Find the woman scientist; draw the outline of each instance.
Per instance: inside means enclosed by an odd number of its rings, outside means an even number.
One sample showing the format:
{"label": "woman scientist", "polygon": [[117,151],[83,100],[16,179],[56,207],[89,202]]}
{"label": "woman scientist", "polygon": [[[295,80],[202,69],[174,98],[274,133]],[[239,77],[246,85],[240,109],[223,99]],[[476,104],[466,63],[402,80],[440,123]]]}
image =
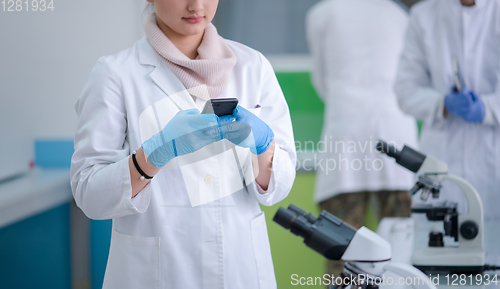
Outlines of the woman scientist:
{"label": "woman scientist", "polygon": [[[272,205],[287,197],[295,176],[295,150],[288,107],[270,64],[262,54],[241,44],[223,39],[211,23],[219,0],[147,0],[156,12],[150,14],[145,22],[146,37],[140,40],[131,48],[114,55],[101,58],[95,66],[85,87],[75,106],[79,118],[75,139],[75,152],[72,159],[71,184],[76,203],[88,217],[95,219],[113,219],[111,244],[103,288],[276,288],[265,218],[258,204]],[[200,114],[208,99],[238,97],[239,103],[232,115],[219,117],[214,114]]]}

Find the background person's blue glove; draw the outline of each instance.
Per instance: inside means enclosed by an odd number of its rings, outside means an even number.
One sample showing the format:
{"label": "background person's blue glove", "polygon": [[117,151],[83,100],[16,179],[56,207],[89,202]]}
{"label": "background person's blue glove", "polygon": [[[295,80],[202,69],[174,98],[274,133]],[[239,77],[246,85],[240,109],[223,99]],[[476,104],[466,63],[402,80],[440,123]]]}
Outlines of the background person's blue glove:
{"label": "background person's blue glove", "polygon": [[[221,123],[224,123],[226,130],[224,133],[224,138],[241,147],[249,148],[253,154],[259,155],[263,153],[267,150],[274,139],[274,133],[270,127],[266,123],[249,111],[238,105],[233,111],[233,115],[223,116],[220,119]],[[210,134],[216,134],[218,130],[214,130]]]}
{"label": "background person's blue glove", "polygon": [[464,119],[465,121],[475,123],[479,123],[483,121],[485,114],[485,106],[483,102],[479,96],[475,92],[464,87],[461,91],[456,91],[455,88],[452,88],[449,94],[445,98],[445,105],[448,111]]}
{"label": "background person's blue glove", "polygon": [[[160,132],[154,135],[143,143],[142,147],[149,160],[156,168],[160,168],[164,166],[175,157],[185,155],[196,151],[206,146],[223,138],[223,132],[229,129],[225,124],[218,122],[219,118],[214,114],[200,114],[199,110],[195,109],[179,111]],[[210,134],[207,132],[217,128],[218,134]]]}

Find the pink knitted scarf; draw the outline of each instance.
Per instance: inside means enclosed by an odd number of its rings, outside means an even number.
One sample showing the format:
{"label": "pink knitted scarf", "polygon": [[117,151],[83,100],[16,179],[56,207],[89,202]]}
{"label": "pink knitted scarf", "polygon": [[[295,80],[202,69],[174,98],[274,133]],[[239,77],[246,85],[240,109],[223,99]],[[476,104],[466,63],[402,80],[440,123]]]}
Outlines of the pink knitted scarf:
{"label": "pink knitted scarf", "polygon": [[146,20],[144,29],[147,37],[152,46],[160,57],[179,78],[191,95],[206,100],[219,97],[227,87],[232,69],[236,63],[236,56],[220,35],[218,35],[216,28],[211,23],[205,30],[203,39],[197,50],[199,55],[196,59],[192,60],[181,52],[165,35],[157,25],[156,14],[152,13]]}

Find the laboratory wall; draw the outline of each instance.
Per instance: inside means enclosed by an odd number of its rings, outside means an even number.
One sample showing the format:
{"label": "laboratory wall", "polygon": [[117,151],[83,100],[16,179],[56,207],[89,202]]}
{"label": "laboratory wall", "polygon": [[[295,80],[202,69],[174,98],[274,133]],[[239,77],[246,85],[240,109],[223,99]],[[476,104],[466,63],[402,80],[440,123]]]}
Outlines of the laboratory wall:
{"label": "laboratory wall", "polygon": [[140,36],[141,2],[134,0],[112,0],[106,1],[88,0],[86,1],[53,1],[54,10],[36,11],[2,12],[0,19],[1,48],[0,59],[0,78],[2,82],[0,89],[0,95],[2,102],[0,109],[2,120],[8,121],[8,125],[2,126],[0,132],[3,137],[19,131],[28,132],[37,138],[65,138],[73,136],[76,123],[76,115],[73,108],[73,104],[80,93],[92,68],[99,57],[115,53],[132,45]]}
{"label": "laboratory wall", "polygon": [[[213,22],[222,36],[229,39],[243,43],[267,55],[272,54],[303,54],[308,53],[307,44],[305,34],[305,16],[310,7],[322,0],[275,0],[271,1],[267,0],[254,0],[250,1],[242,0],[220,0],[218,10]],[[392,0],[404,7],[410,7],[420,0]]]}
{"label": "laboratory wall", "polygon": [[[8,1],[0,5],[0,124],[0,185],[12,181],[19,182],[28,177],[30,168],[39,171],[54,170],[67,170],[67,190],[64,194],[70,196],[69,185],[69,167],[77,118],[74,108],[74,103],[81,92],[94,65],[101,56],[113,54],[129,47],[143,35],[141,21],[144,2],[139,0],[77,1],[49,1],[42,1],[16,1],[11,8]],[[77,262],[71,260],[72,256],[89,255],[96,251],[95,255],[100,257],[101,233],[89,234],[96,227],[104,225],[109,228],[110,221],[85,223],[82,219],[82,214],[69,197],[65,203],[55,205],[42,212],[28,214],[26,218],[0,227],[0,288],[90,288],[85,281],[90,279],[94,268],[99,272],[94,279],[102,283],[104,268],[90,264],[93,260],[88,256],[78,257]],[[43,203],[42,196],[32,202]],[[97,245],[90,245],[90,239],[95,240]]]}
{"label": "laboratory wall", "polygon": [[319,1],[315,0],[306,1],[300,0],[255,0],[251,1],[241,0],[221,0],[219,6],[214,23],[217,27],[219,32],[223,37],[240,42],[260,51],[265,54],[288,54],[307,53],[307,45],[305,37],[305,30],[304,21],[307,10]]}

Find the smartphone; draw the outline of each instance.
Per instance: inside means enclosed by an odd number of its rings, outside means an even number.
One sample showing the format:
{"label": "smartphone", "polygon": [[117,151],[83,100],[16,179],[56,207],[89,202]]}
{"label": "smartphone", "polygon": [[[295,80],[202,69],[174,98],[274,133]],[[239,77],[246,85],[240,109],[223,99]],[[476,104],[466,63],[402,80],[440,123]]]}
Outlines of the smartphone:
{"label": "smartphone", "polygon": [[238,99],[236,98],[222,98],[220,99],[211,99],[206,102],[202,114],[207,114],[211,113],[215,114],[220,117],[223,116],[232,114],[238,103]]}

